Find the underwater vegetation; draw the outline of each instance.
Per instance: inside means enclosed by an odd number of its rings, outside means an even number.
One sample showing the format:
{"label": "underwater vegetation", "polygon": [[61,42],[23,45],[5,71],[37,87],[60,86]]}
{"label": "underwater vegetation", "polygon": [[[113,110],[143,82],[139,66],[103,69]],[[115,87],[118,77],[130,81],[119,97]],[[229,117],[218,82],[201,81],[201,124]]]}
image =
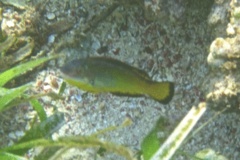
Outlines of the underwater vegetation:
{"label": "underwater vegetation", "polygon": [[[43,153],[45,158],[47,159],[57,152],[59,150],[66,150],[66,147],[69,148],[73,147],[100,146],[110,151],[112,151],[124,156],[128,159],[132,159],[133,156],[130,150],[122,146],[115,145],[108,142],[101,141],[95,136],[87,136],[83,137],[79,136],[69,137],[63,137],[56,141],[52,141],[51,136],[54,132],[60,128],[64,123],[64,113],[58,112],[49,117],[47,117],[46,113],[43,107],[36,98],[38,98],[45,95],[38,95],[40,96],[24,94],[24,93],[32,87],[31,83],[15,88],[5,88],[4,86],[7,82],[20,75],[49,60],[60,57],[58,56],[52,56],[47,58],[41,58],[24,63],[0,73],[0,114],[4,114],[4,111],[8,110],[12,107],[17,106],[22,103],[25,103],[29,101],[32,106],[36,111],[40,119],[40,123],[33,125],[25,134],[22,138],[12,145],[0,148],[0,158],[2,159],[23,160],[27,158],[22,157],[29,149],[38,146],[43,146],[46,148],[45,152],[48,151],[47,155]],[[41,160],[44,156],[39,154],[36,158],[37,160],[39,156]],[[122,127],[128,125],[128,123],[124,123]],[[48,147],[52,147],[51,151]]]}
{"label": "underwater vegetation", "polygon": [[9,35],[4,41],[0,43],[0,54],[1,52],[0,66],[1,70],[5,70],[7,67],[12,66],[22,61],[31,55],[32,51],[34,47],[34,43],[32,39],[30,37],[26,38],[27,37],[18,38],[15,36],[13,36]]}

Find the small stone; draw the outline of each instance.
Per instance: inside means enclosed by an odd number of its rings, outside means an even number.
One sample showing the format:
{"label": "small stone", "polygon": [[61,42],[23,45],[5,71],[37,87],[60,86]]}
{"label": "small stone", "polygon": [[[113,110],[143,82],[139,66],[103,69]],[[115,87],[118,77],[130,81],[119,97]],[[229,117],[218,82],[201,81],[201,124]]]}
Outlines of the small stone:
{"label": "small stone", "polygon": [[53,43],[55,40],[55,35],[50,35],[48,38],[48,43]]}
{"label": "small stone", "polygon": [[74,94],[74,98],[79,102],[83,101],[82,100],[82,96],[80,94],[76,94],[75,96]]}
{"label": "small stone", "polygon": [[47,13],[47,18],[48,20],[52,20],[55,19],[55,14],[51,12],[49,13]]}
{"label": "small stone", "polygon": [[12,139],[16,139],[16,135],[12,132],[11,133],[10,132],[8,136]]}
{"label": "small stone", "polygon": [[229,53],[231,53],[231,50],[232,48],[229,42],[222,38],[216,38],[212,43],[210,47],[210,54],[213,54],[213,57],[218,58],[226,58]]}
{"label": "small stone", "polygon": [[234,35],[235,33],[234,27],[230,24],[228,24],[228,26],[226,30],[227,34],[230,35]]}
{"label": "small stone", "polygon": [[6,21],[6,23],[7,27],[12,28],[15,26],[14,21],[12,20],[8,20],[10,21]]}
{"label": "small stone", "polygon": [[17,137],[22,137],[24,134],[24,132],[22,131],[16,131],[15,133]]}
{"label": "small stone", "polygon": [[92,44],[92,48],[94,51],[98,50],[101,46],[101,45],[99,40],[95,40]]}

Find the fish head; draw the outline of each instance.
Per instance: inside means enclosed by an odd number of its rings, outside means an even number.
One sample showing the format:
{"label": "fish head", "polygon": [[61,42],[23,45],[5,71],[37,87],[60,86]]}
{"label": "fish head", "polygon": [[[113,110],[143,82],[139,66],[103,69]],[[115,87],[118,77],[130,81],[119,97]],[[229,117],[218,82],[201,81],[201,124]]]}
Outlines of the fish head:
{"label": "fish head", "polygon": [[61,75],[65,81],[69,83],[71,85],[76,86],[79,88],[87,91],[92,90],[92,85],[93,81],[91,75],[92,74],[89,74],[90,71],[86,61],[85,59],[78,59],[71,61],[60,68],[61,74]]}
{"label": "fish head", "polygon": [[71,61],[60,68],[61,73],[62,71],[62,76],[65,77],[70,77],[76,79],[80,79],[78,78],[82,76],[80,75],[84,75],[86,67],[84,61],[76,59],[76,60]]}

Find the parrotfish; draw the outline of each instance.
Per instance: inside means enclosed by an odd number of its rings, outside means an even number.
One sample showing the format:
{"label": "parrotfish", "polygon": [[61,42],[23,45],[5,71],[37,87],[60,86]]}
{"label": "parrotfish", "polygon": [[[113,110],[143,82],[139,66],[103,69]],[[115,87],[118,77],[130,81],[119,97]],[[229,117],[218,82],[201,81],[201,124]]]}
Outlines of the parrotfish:
{"label": "parrotfish", "polygon": [[76,59],[66,64],[60,68],[64,80],[71,85],[75,86],[83,90],[94,93],[98,93],[107,92],[118,95],[141,96],[146,96],[156,100],[163,104],[167,104],[172,98],[174,94],[174,83],[169,81],[160,82],[154,81],[149,77],[147,73],[137,68],[131,66],[118,60],[110,58],[102,57],[90,57],[86,58]]}

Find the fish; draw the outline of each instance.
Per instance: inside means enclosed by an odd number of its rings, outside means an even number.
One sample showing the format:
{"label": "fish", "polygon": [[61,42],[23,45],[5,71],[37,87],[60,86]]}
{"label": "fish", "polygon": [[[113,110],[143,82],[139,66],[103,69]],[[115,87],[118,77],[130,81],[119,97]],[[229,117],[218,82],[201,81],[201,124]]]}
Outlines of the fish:
{"label": "fish", "polygon": [[107,57],[87,57],[73,60],[66,64],[60,67],[61,74],[64,80],[69,84],[77,87],[82,90],[93,93],[111,93],[116,95],[137,96],[146,96],[151,98],[163,104],[169,103],[173,97],[174,93],[174,83],[169,81],[158,82],[151,79],[147,73],[137,68],[115,59]]}

